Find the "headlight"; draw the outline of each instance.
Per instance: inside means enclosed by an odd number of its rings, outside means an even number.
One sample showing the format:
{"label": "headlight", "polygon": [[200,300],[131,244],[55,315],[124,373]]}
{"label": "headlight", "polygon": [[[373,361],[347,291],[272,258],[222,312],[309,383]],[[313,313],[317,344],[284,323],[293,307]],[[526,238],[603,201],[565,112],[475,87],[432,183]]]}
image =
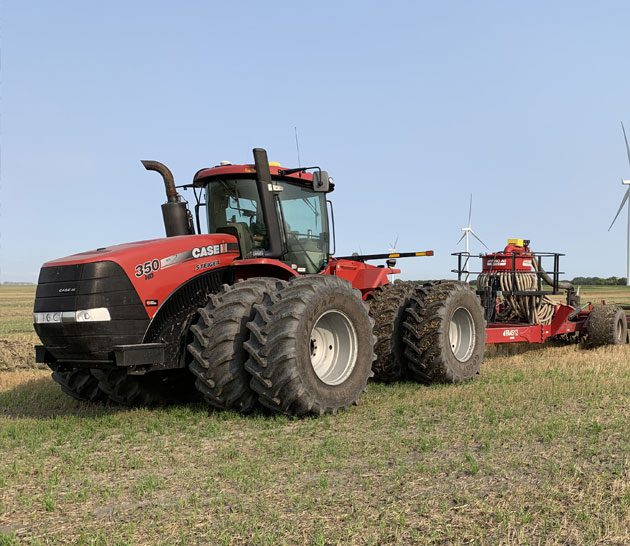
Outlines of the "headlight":
{"label": "headlight", "polygon": [[34,313],[33,315],[35,323],[39,324],[46,323],[44,324],[57,323],[61,322],[62,312],[47,312],[39,313]]}
{"label": "headlight", "polygon": [[92,322],[111,321],[111,317],[108,308],[95,308],[91,309],[73,311],[41,312],[33,313],[33,319],[35,324],[50,324],[72,322]]}
{"label": "headlight", "polygon": [[81,310],[76,311],[76,322],[89,322],[110,321],[111,319],[109,311],[107,308],[93,308],[95,309]]}

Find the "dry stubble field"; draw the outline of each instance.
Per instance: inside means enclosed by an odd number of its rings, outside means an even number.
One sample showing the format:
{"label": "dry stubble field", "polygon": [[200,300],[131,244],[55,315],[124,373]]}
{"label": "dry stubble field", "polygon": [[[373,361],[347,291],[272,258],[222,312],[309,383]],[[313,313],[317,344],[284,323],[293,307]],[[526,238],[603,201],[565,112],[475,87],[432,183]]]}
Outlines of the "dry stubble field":
{"label": "dry stubble field", "polygon": [[[426,387],[408,383],[385,386],[373,384],[359,406],[337,416],[303,420],[209,412],[202,404],[142,410],[81,404],[61,394],[45,370],[32,369],[30,346],[36,339],[31,332],[32,287],[0,287],[0,370],[0,396],[0,544],[411,544],[628,544],[630,540],[630,346],[585,351],[575,346],[529,347],[519,351],[491,351],[478,379],[462,385]],[[591,292],[592,298],[630,301],[630,294],[624,287]]]}

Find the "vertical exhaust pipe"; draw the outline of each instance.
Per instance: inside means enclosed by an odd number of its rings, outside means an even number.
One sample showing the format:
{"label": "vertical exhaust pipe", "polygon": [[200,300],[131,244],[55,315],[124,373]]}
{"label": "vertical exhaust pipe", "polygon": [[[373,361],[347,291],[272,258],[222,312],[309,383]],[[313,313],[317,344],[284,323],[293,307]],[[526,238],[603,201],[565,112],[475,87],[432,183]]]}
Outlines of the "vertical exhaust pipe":
{"label": "vertical exhaust pipe", "polygon": [[189,217],[189,212],[185,203],[181,201],[174,182],[174,178],[171,171],[163,164],[157,161],[147,160],[140,161],[146,170],[158,172],[162,176],[168,201],[161,206],[166,235],[168,237],[193,234]]}
{"label": "vertical exhaust pipe", "polygon": [[273,183],[269,167],[267,152],[261,148],[255,148],[253,151],[257,187],[260,199],[264,222],[267,228],[267,234],[269,245],[267,249],[263,252],[264,257],[275,258],[281,258],[284,254],[282,237],[280,229],[280,222],[274,194],[272,189]]}

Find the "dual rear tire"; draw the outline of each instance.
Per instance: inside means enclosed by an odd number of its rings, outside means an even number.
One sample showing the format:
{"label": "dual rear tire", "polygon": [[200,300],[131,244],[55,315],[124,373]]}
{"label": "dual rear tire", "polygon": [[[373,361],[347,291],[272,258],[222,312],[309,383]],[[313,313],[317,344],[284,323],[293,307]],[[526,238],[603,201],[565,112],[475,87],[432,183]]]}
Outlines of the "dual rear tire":
{"label": "dual rear tire", "polygon": [[426,384],[439,382],[444,383],[454,383],[469,380],[479,373],[485,350],[485,323],[483,309],[477,296],[467,283],[451,281],[438,281],[422,284],[407,282],[399,282],[376,289],[371,304],[371,313],[376,322],[375,331],[378,338],[376,345],[377,360],[374,365],[375,378],[383,382],[409,379]]}
{"label": "dual rear tire", "polygon": [[426,284],[415,289],[405,316],[403,340],[406,347],[404,353],[409,374],[412,379],[422,383],[457,383],[471,379],[479,373],[485,350],[485,322],[483,308],[477,295],[467,283],[451,281]]}

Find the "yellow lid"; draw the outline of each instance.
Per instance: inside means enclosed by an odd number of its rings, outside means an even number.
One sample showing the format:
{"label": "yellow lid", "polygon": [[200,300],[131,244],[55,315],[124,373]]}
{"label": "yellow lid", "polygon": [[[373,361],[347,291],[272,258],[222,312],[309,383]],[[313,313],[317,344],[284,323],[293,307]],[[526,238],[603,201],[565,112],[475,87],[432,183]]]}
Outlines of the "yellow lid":
{"label": "yellow lid", "polygon": [[279,162],[271,161],[270,163],[269,161],[269,166],[280,167],[281,167],[281,163]]}
{"label": "yellow lid", "polygon": [[508,245],[511,245],[523,247],[525,246],[525,242],[524,239],[516,238],[511,238],[509,239],[508,240]]}

